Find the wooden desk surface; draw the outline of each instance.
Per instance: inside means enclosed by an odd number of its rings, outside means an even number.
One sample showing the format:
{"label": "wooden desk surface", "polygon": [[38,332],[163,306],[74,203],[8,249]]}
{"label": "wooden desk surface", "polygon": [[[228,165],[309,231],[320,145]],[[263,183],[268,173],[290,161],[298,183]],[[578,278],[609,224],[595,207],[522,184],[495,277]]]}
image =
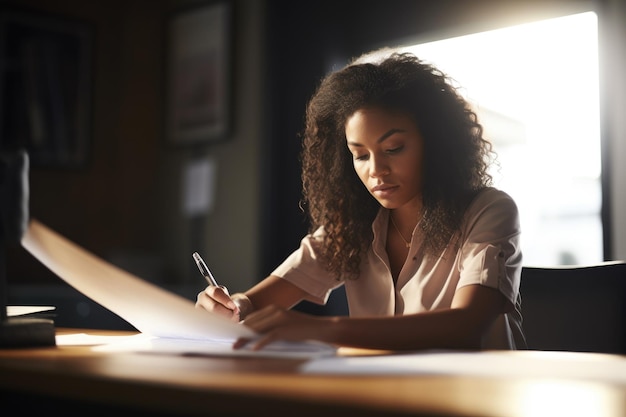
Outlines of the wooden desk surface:
{"label": "wooden desk surface", "polygon": [[[626,415],[626,386],[605,383],[529,378],[480,378],[464,376],[393,375],[343,376],[300,374],[297,369],[304,361],[292,359],[244,358],[96,352],[85,346],[58,346],[49,348],[17,349],[0,349],[0,388],[3,392],[24,393],[146,411],[184,415],[277,416],[285,415],[326,417],[335,416],[397,416],[404,415],[525,417],[530,416],[592,416],[621,417]],[[92,334],[127,334],[126,332],[86,331]],[[58,334],[84,331],[73,329],[59,329]],[[525,352],[509,352],[513,357]]]}

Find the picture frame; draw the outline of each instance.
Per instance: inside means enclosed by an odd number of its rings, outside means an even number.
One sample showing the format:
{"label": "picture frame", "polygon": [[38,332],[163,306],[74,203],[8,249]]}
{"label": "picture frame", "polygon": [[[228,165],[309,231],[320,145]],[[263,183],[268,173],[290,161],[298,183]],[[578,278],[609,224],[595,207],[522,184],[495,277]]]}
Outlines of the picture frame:
{"label": "picture frame", "polygon": [[84,167],[88,160],[92,135],[92,87],[93,27],[85,22],[57,16],[3,8],[0,12],[0,101],[0,149],[11,150],[23,149],[28,152],[30,163],[33,167],[59,168],[71,168]]}
{"label": "picture frame", "polygon": [[230,132],[231,114],[231,21],[232,6],[229,0],[213,1],[179,11],[169,20],[167,31],[167,98],[166,131],[169,142],[176,145],[188,145],[216,141],[225,139]]}

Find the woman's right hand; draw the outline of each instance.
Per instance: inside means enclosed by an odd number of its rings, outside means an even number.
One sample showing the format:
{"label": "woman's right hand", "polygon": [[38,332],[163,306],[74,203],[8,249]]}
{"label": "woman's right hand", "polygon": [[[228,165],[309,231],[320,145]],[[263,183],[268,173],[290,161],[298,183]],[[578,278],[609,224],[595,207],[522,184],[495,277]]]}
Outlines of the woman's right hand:
{"label": "woman's right hand", "polygon": [[236,322],[240,322],[240,310],[238,306],[229,295],[228,290],[224,287],[209,286],[203,291],[198,294],[196,304],[195,303],[196,308],[202,308],[210,312],[222,315]]}

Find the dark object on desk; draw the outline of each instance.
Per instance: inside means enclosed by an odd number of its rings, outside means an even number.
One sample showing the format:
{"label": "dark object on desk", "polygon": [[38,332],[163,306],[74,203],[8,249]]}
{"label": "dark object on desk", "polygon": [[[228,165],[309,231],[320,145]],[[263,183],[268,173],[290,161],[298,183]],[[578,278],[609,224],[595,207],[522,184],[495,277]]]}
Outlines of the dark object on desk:
{"label": "dark object on desk", "polygon": [[19,244],[28,225],[29,217],[28,203],[29,199],[28,174],[29,160],[26,151],[0,153],[0,313],[0,347],[17,347],[48,346],[55,345],[55,331],[53,321],[48,319],[17,317],[7,317],[7,307],[8,292],[6,274],[6,246]]}
{"label": "dark object on desk", "polygon": [[523,326],[529,349],[567,351],[611,353],[626,354],[626,262],[616,261],[584,266],[540,267],[523,267],[522,272],[521,287]]}
{"label": "dark object on desk", "polygon": [[17,245],[19,244],[28,226],[29,214],[29,184],[28,180],[29,160],[27,153],[24,151],[17,151],[15,152],[4,152],[0,153],[0,230],[2,239],[4,244]]}

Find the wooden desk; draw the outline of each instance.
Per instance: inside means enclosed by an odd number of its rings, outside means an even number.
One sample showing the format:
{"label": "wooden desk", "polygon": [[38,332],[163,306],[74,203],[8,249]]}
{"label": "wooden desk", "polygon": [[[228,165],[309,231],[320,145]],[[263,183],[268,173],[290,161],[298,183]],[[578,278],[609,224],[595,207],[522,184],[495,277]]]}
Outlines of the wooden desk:
{"label": "wooden desk", "polygon": [[[84,346],[59,346],[54,348],[16,349],[0,349],[0,385],[3,407],[10,403],[34,412],[58,411],[66,415],[107,415],[130,411],[135,415],[302,416],[328,417],[335,416],[494,416],[502,417],[549,416],[592,416],[621,417],[626,415],[626,386],[591,382],[524,378],[516,379],[483,378],[452,376],[339,376],[300,374],[297,370],[302,360],[288,359],[204,357],[188,357],[169,355],[95,352]],[[94,334],[119,334],[125,332],[89,331]],[[58,333],[83,331],[60,329]],[[525,352],[510,352],[513,357]]]}

